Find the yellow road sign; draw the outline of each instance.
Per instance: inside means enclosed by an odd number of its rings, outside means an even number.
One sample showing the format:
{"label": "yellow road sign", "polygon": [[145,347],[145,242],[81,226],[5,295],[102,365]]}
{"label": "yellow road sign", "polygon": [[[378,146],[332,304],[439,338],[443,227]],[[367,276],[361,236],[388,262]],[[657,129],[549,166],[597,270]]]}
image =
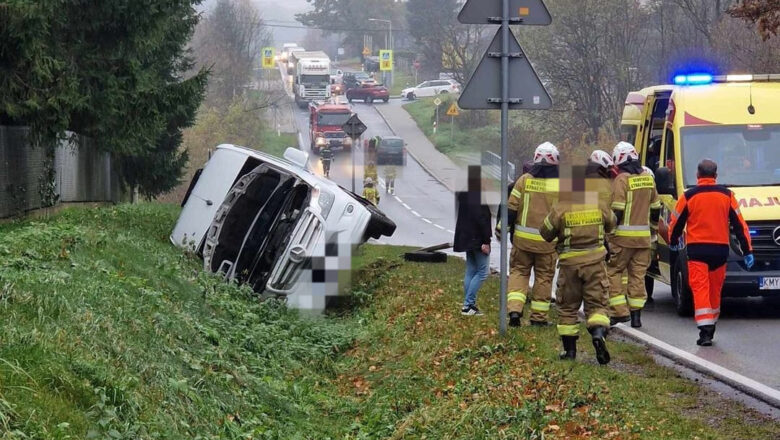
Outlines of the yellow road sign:
{"label": "yellow road sign", "polygon": [[391,71],[393,68],[393,50],[379,50],[380,67],[380,71]]}
{"label": "yellow road sign", "polygon": [[275,49],[272,47],[264,47],[262,50],[262,69],[276,69],[275,57],[275,53],[274,55]]}
{"label": "yellow road sign", "polygon": [[363,55],[366,56],[370,55],[371,52],[369,48],[365,46],[362,52]]}
{"label": "yellow road sign", "polygon": [[451,116],[459,116],[460,113],[459,112],[457,105],[454,103],[452,103],[450,107],[448,109],[446,113],[446,115]]}

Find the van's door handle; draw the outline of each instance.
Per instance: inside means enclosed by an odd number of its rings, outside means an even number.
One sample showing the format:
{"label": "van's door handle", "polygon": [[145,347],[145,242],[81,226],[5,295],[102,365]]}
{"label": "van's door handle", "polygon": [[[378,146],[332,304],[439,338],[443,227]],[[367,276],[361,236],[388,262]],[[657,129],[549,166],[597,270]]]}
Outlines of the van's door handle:
{"label": "van's door handle", "polygon": [[212,206],[213,204],[213,202],[212,201],[207,199],[206,201],[205,199],[205,203],[208,205],[206,206]]}

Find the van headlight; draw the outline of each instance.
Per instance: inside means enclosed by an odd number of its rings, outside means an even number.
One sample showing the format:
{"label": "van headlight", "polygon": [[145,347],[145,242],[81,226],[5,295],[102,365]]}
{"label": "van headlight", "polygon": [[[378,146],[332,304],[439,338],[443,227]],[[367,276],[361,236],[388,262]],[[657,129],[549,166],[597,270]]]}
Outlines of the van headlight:
{"label": "van headlight", "polygon": [[327,144],[327,140],[323,137],[317,137],[315,140],[316,145],[320,146],[325,145]]}
{"label": "van headlight", "polygon": [[323,218],[327,218],[335,200],[335,196],[333,193],[323,190],[320,186],[315,186],[312,191],[310,202],[310,208],[316,211],[318,210],[320,214]]}

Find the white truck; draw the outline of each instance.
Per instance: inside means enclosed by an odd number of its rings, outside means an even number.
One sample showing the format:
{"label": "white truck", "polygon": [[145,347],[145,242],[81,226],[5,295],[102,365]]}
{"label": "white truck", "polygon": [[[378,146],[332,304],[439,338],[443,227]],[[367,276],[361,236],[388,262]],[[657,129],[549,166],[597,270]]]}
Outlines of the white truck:
{"label": "white truck", "polygon": [[326,101],[331,97],[330,80],[330,75],[331,69],[329,56],[321,51],[307,51],[294,53],[290,54],[290,59],[294,64],[293,92],[296,104],[302,108],[306,108],[311,101]]}

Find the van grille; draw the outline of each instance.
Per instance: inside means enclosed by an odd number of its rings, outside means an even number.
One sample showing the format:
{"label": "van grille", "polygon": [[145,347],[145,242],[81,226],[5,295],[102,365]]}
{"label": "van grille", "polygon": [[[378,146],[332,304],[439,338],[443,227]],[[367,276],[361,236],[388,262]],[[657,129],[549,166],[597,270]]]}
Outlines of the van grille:
{"label": "van grille", "polygon": [[267,285],[277,293],[285,293],[290,291],[304,268],[311,267],[310,261],[314,250],[323,233],[323,222],[307,208],[303,213],[301,218],[293,233],[290,241],[281,258],[274,269]]}
{"label": "van grille", "polygon": [[749,229],[754,232],[751,235],[751,241],[756,258],[763,258],[770,257],[777,258],[780,254],[780,246],[775,241],[773,235],[776,228],[780,227],[780,223],[774,222],[750,222],[748,225]]}

